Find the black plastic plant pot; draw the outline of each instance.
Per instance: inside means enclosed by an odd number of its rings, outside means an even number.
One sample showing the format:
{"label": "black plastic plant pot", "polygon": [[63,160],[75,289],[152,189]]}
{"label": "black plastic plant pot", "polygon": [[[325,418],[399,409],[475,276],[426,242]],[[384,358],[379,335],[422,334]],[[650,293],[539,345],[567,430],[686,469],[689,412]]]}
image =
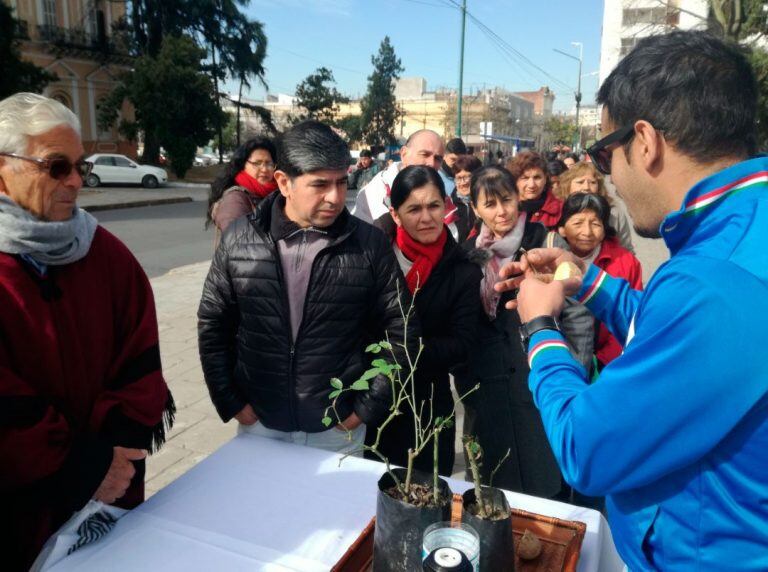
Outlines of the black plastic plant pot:
{"label": "black plastic plant pot", "polygon": [[[422,569],[422,561],[423,535],[426,528],[433,523],[450,520],[452,494],[447,484],[443,479],[439,480],[440,495],[445,501],[444,506],[432,508],[420,508],[393,498],[386,491],[395,485],[391,476],[386,472],[378,482],[377,510],[374,537],[374,572],[414,572]],[[413,471],[412,483],[432,485],[432,475]],[[406,469],[393,469],[393,472],[401,482],[405,481]]]}
{"label": "black plastic plant pot", "polygon": [[[463,501],[462,522],[474,528],[480,537],[480,571],[507,572],[514,572],[514,551],[512,521],[510,517],[497,520],[484,519],[474,515],[469,509],[477,502],[474,488],[466,491],[462,496]],[[482,491],[486,504],[490,504],[494,510],[510,515],[510,508],[504,493],[499,489],[483,486]]]}

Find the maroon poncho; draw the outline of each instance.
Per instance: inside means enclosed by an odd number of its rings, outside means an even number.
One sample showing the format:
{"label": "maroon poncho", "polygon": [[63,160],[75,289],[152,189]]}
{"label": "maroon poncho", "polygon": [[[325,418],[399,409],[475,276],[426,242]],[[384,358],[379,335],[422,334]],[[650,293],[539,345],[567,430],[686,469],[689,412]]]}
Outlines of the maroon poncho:
{"label": "maroon poncho", "polygon": [[[173,419],[174,405],[161,371],[156,314],[150,285],[138,262],[119,240],[99,226],[88,254],[83,259],[65,266],[50,266],[45,277],[18,256],[0,253],[0,561],[4,570],[26,570],[49,535],[90,499],[102,481],[111,463],[113,445],[154,450],[160,446]],[[116,503],[128,509],[143,501],[143,463],[138,463],[137,473],[126,495]]]}

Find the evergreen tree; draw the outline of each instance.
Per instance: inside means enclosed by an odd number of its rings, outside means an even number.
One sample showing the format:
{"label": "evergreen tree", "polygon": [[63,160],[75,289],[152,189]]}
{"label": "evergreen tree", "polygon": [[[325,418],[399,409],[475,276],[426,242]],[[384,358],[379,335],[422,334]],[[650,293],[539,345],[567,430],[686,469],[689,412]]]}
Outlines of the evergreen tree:
{"label": "evergreen tree", "polygon": [[371,57],[374,71],[368,78],[368,86],[366,94],[361,101],[361,120],[365,141],[371,145],[388,145],[396,142],[395,129],[397,122],[401,115],[401,111],[398,107],[394,94],[395,80],[399,79],[400,73],[404,71],[400,59],[396,57],[394,49],[387,35],[381,44],[377,55]]}
{"label": "evergreen tree", "polygon": [[295,94],[298,100],[298,105],[306,112],[293,119],[297,120],[314,119],[330,124],[335,124],[335,117],[339,110],[338,103],[346,103],[350,100],[338,92],[334,86],[335,80],[332,71],[324,67],[320,67],[314,73],[309,75],[297,86]]}
{"label": "evergreen tree", "polygon": [[167,36],[164,40],[157,57],[142,56],[136,60],[134,70],[124,75],[119,86],[99,107],[99,125],[110,125],[114,123],[124,100],[129,101],[134,107],[136,120],[131,122],[123,120],[120,125],[120,131],[130,139],[135,139],[140,131],[146,133],[150,128],[167,152],[173,171],[181,178],[192,165],[197,147],[207,144],[213,135],[215,125],[226,124],[226,116],[217,105],[211,80],[203,70],[201,62],[205,57],[205,51],[197,46],[191,38]]}
{"label": "evergreen tree", "polygon": [[0,100],[19,92],[33,92],[40,93],[48,83],[57,79],[55,75],[29,62],[22,61],[19,49],[19,37],[21,33],[20,23],[13,15],[11,8],[0,1]]}

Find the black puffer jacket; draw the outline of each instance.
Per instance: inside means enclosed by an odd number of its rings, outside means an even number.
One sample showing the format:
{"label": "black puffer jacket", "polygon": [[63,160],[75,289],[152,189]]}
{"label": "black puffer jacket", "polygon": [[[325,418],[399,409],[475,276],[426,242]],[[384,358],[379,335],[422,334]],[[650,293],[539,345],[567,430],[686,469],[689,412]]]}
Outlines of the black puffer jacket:
{"label": "black puffer jacket", "polygon": [[[330,402],[331,378],[340,378],[346,386],[355,381],[369,366],[372,357],[363,353],[367,343],[383,340],[386,332],[397,350],[405,331],[397,297],[407,307],[410,297],[388,241],[379,230],[343,212],[335,225],[343,226],[339,236],[318,254],[314,262],[301,325],[294,344],[292,337],[288,304],[277,247],[269,232],[273,202],[282,196],[275,192],[260,204],[256,212],[238,220],[227,230],[215,255],[206,281],[198,314],[199,347],[206,383],[220,417],[227,422],[249,402],[265,426],[276,430],[318,432],[326,429],[321,421]],[[373,423],[386,416],[391,400],[391,389],[385,378],[371,380],[368,392],[351,391],[344,394],[337,405],[339,419],[343,420],[354,411],[365,423]],[[408,338],[418,339],[418,326],[413,324]]]}

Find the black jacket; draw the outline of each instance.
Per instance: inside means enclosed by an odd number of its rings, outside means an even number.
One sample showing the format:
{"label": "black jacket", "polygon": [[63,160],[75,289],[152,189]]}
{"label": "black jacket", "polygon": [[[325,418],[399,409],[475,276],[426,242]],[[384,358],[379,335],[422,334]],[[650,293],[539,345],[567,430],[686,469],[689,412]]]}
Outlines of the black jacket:
{"label": "black jacket", "polygon": [[[458,367],[466,364],[476,339],[479,315],[483,312],[478,291],[483,272],[478,266],[469,261],[449,233],[442,257],[430,274],[424,286],[415,294],[415,312],[421,327],[423,348],[418,361],[415,376],[415,391],[418,404],[425,401],[424,412],[425,421],[429,416],[429,398],[434,395],[433,417],[450,415],[454,405],[450,388],[449,373]],[[409,407],[405,406],[402,412],[382,433],[380,450],[388,457],[391,463],[403,465],[407,464],[407,450],[414,445],[414,420]],[[451,475],[454,457],[454,431],[446,430],[441,434],[439,468],[441,474]],[[416,468],[431,472],[432,462],[432,446],[416,460]],[[369,444],[375,440],[375,435],[369,431],[368,440]]]}
{"label": "black jacket", "polygon": [[[368,368],[372,357],[363,351],[368,343],[383,340],[386,334],[396,350],[403,339],[404,327],[398,300],[407,308],[410,297],[388,241],[380,231],[352,216],[345,209],[336,223],[343,225],[338,237],[316,256],[308,288],[301,326],[294,344],[291,332],[288,304],[277,247],[270,233],[272,204],[281,195],[274,193],[262,202],[254,213],[238,220],[227,230],[215,255],[205,285],[198,313],[199,348],[205,379],[212,399],[221,418],[227,421],[249,403],[265,426],[276,430],[318,432],[326,429],[322,422],[332,388],[329,381],[336,376],[349,386]],[[336,407],[341,421],[354,411],[368,424],[386,416],[391,400],[391,389],[386,378],[374,378],[368,391],[351,391],[343,394]],[[408,338],[417,339],[417,324],[411,321]]]}
{"label": "black jacket", "polygon": [[[522,348],[519,335],[520,320],[517,312],[506,310],[503,305],[514,297],[508,292],[501,295],[496,319],[490,320],[483,311],[478,330],[477,343],[471,354],[468,368],[456,375],[457,390],[462,392],[479,383],[481,389],[466,399],[465,433],[476,434],[484,451],[483,478],[487,480],[491,472],[510,449],[510,454],[495,476],[494,485],[511,490],[550,498],[560,491],[561,475],[545,433],[541,419],[528,386],[529,371],[526,352]],[[592,351],[593,320],[588,310],[581,305],[568,300],[560,318],[564,334],[575,356],[588,366]],[[547,231],[540,223],[526,222],[521,247],[528,250],[545,246]],[[468,257],[482,265],[486,264],[475,248],[476,237],[462,245],[468,252]],[[554,246],[563,246],[559,239]],[[518,250],[516,261],[521,256]]]}
{"label": "black jacket", "polygon": [[457,209],[458,220],[455,222],[458,232],[458,240],[459,244],[463,244],[468,238],[470,234],[477,222],[477,218],[470,203],[464,201],[458,196],[458,192],[454,189],[451,198]]}

